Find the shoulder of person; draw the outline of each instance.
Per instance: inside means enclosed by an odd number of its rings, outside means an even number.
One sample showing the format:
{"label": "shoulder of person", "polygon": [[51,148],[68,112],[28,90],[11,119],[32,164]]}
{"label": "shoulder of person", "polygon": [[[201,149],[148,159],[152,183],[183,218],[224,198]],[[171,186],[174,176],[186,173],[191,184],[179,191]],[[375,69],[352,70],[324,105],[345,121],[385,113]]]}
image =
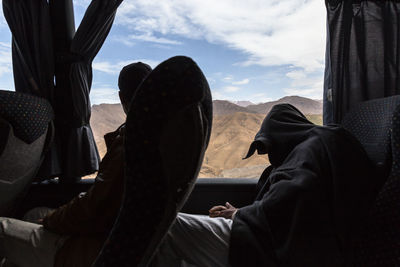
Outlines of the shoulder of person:
{"label": "shoulder of person", "polygon": [[123,137],[125,133],[125,123],[124,123],[115,130],[116,131],[110,132],[104,135],[104,139],[106,144],[107,150],[111,148],[115,140],[116,140]]}

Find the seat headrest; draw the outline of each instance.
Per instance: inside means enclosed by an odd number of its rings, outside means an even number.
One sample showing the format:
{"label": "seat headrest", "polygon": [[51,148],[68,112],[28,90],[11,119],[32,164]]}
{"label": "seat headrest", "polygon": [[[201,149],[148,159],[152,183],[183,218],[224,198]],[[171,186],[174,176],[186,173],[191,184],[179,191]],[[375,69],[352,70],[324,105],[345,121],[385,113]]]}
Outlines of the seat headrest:
{"label": "seat headrest", "polygon": [[53,118],[53,111],[49,102],[42,98],[22,93],[10,91],[0,90],[0,117],[10,123],[13,128],[15,136],[29,144],[33,142],[43,134],[44,134],[48,126],[48,124]]}
{"label": "seat headrest", "polygon": [[386,178],[389,174],[391,168],[392,162],[391,135],[393,124],[392,126],[392,121],[396,112],[396,108],[400,105],[400,96],[392,96],[363,102],[352,109],[346,114],[342,122],[342,126],[353,134],[357,138],[364,148],[369,157],[375,165],[379,174]]}
{"label": "seat headrest", "polygon": [[1,118],[0,119],[0,156],[5,148],[8,141],[9,133],[11,129],[11,125],[6,121]]}

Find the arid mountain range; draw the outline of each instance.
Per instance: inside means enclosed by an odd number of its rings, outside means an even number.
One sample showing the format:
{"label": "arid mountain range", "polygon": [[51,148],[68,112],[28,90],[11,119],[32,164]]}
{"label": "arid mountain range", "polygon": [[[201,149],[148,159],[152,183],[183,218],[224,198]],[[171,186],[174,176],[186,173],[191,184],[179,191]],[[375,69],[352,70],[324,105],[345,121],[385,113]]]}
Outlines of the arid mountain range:
{"label": "arid mountain range", "polygon": [[[295,96],[290,96],[271,102],[256,105],[242,102],[243,107],[229,101],[219,100],[213,101],[214,116],[212,132],[210,141],[199,177],[259,177],[261,173],[269,164],[267,156],[262,156],[256,155],[246,160],[242,160],[246,153],[265,116],[274,105],[280,103],[289,103],[295,106],[306,115],[313,122],[317,124],[322,124],[322,102],[306,98]],[[120,104],[101,104],[92,106],[92,111],[91,124],[101,157],[103,157],[106,151],[105,145],[103,139],[104,134],[114,130],[125,121],[125,115]]]}
{"label": "arid mountain range", "polygon": [[274,105],[284,103],[292,104],[305,114],[322,114],[322,101],[318,100],[314,100],[307,98],[296,96],[287,96],[275,101],[257,104],[253,104],[247,101],[237,101],[236,104],[228,101],[222,100],[213,100],[214,115],[225,115],[234,113],[238,112],[242,112],[260,114],[264,115],[268,113]]}

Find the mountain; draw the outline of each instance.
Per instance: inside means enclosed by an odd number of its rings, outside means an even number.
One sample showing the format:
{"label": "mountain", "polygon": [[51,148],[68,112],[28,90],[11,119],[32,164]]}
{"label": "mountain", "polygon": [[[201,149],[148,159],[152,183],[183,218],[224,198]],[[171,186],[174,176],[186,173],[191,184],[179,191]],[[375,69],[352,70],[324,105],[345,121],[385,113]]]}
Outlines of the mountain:
{"label": "mountain", "polygon": [[[221,100],[213,100],[214,112],[212,131],[209,145],[205,155],[199,177],[259,177],[261,173],[269,163],[266,155],[253,155],[250,159],[242,160],[246,153],[266,114],[266,113],[257,113],[249,108],[260,107],[260,105],[254,105],[247,108],[239,106],[230,102]],[[101,158],[105,155],[106,149],[103,139],[104,134],[108,132],[113,131],[121,125],[125,120],[125,115],[120,104],[102,104],[92,106],[92,110],[91,125]],[[318,106],[311,108],[316,103],[322,104],[317,101],[298,97],[286,97],[272,103],[277,103],[288,102],[296,106],[305,113],[310,112],[312,113],[318,111]],[[307,115],[308,119],[314,123],[318,124],[322,124],[322,110],[319,114]],[[263,103],[265,109],[269,109],[274,104]]]}
{"label": "mountain", "polygon": [[221,116],[215,116],[213,122],[213,126],[209,145],[204,158],[203,164],[206,168],[201,170],[199,177],[223,177],[222,173],[227,170],[241,168],[258,165],[261,165],[265,167],[269,164],[266,156],[255,155],[249,159],[243,161],[242,159],[246,154],[252,141],[259,128],[264,117],[262,114],[257,114],[238,112],[238,113]]}
{"label": "mountain", "polygon": [[[269,163],[267,155],[259,155],[255,154],[247,160],[241,159],[246,155],[250,145],[259,129],[265,116],[264,114],[258,114],[238,112],[237,113],[221,116],[214,116],[211,137],[204,159],[202,168],[198,177],[229,177],[233,178],[246,177],[259,177]],[[318,115],[306,115],[311,122],[322,125],[322,114]]]}
{"label": "mountain", "polygon": [[233,114],[237,112],[242,112],[253,113],[257,113],[252,111],[251,111],[246,108],[233,103],[225,100],[214,100],[213,103],[213,114],[216,115],[224,115]]}
{"label": "mountain", "polygon": [[287,96],[275,101],[258,104],[252,104],[245,106],[240,106],[244,103],[252,103],[248,101],[238,101],[234,103],[224,100],[213,100],[213,109],[214,115],[226,115],[233,114],[238,112],[255,113],[266,115],[271,109],[274,105],[279,104],[286,103],[291,104],[299,109],[302,113],[307,114],[322,114],[322,100],[315,100],[307,98],[296,96]]}
{"label": "mountain", "polygon": [[246,107],[250,105],[254,105],[255,104],[249,101],[233,101],[233,103],[237,105],[242,107]]}
{"label": "mountain", "polygon": [[103,157],[106,151],[106,149],[103,137],[106,133],[116,130],[121,124],[125,122],[126,117],[121,105],[122,104],[101,104],[99,105],[93,105],[91,112],[91,118],[90,122],[92,129],[98,148],[100,156]]}
{"label": "mountain", "polygon": [[254,105],[250,105],[246,107],[249,110],[255,113],[266,114],[269,112],[274,105],[279,104],[286,103],[291,104],[299,109],[302,113],[307,114],[322,114],[322,101],[314,100],[307,98],[296,96],[287,96],[275,101],[270,102]]}

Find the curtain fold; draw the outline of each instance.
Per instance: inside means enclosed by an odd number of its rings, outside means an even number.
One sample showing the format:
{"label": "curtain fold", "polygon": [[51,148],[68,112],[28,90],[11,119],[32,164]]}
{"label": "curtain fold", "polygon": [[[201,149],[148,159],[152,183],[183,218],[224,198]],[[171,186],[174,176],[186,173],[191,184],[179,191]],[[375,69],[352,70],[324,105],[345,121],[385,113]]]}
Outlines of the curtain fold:
{"label": "curtain fold", "polygon": [[[47,0],[3,0],[3,11],[12,35],[12,55],[14,82],[16,91],[30,94],[45,98],[54,106],[54,60],[53,45],[51,31],[51,24],[49,12],[49,6]],[[60,161],[56,144],[53,144],[45,158],[41,168],[37,176],[44,179],[61,174]]]}
{"label": "curtain fold", "polygon": [[324,93],[324,124],[335,123],[340,123],[346,112],[357,103],[372,99],[400,94],[399,73],[400,69],[399,60],[399,31],[400,1],[376,1],[366,0],[362,1],[346,0],[326,0],[327,16],[327,48]]}
{"label": "curtain fold", "polygon": [[89,122],[91,114],[91,106],[89,97],[92,81],[92,61],[102,46],[112,26],[117,9],[123,0],[92,0],[76,32],[75,31],[72,0],[3,0],[3,10],[13,36],[12,49],[14,79],[16,91],[28,93],[46,98],[52,104],[56,116],[55,121],[56,131],[55,142],[42,167],[40,174],[44,179],[59,176],[62,181],[69,182],[78,180],[82,176],[92,173],[98,170],[100,159]]}
{"label": "curtain fold", "polygon": [[3,9],[4,15],[8,23],[13,37],[12,42],[13,72],[16,91],[27,93],[46,98],[51,104],[53,100],[53,87],[54,68],[53,47],[51,33],[51,26],[49,14],[49,7],[46,0],[3,0]]}
{"label": "curtain fold", "polygon": [[68,58],[72,59],[68,75],[70,94],[72,106],[69,108],[72,113],[73,121],[67,135],[65,137],[64,143],[69,145],[65,146],[64,153],[64,169],[63,176],[66,180],[92,173],[98,170],[100,158],[94,140],[93,134],[89,123],[91,114],[91,105],[89,97],[93,77],[92,72],[92,61],[102,46],[111,29],[118,6],[121,4],[122,0],[93,0],[89,6],[72,40],[69,53]]}

